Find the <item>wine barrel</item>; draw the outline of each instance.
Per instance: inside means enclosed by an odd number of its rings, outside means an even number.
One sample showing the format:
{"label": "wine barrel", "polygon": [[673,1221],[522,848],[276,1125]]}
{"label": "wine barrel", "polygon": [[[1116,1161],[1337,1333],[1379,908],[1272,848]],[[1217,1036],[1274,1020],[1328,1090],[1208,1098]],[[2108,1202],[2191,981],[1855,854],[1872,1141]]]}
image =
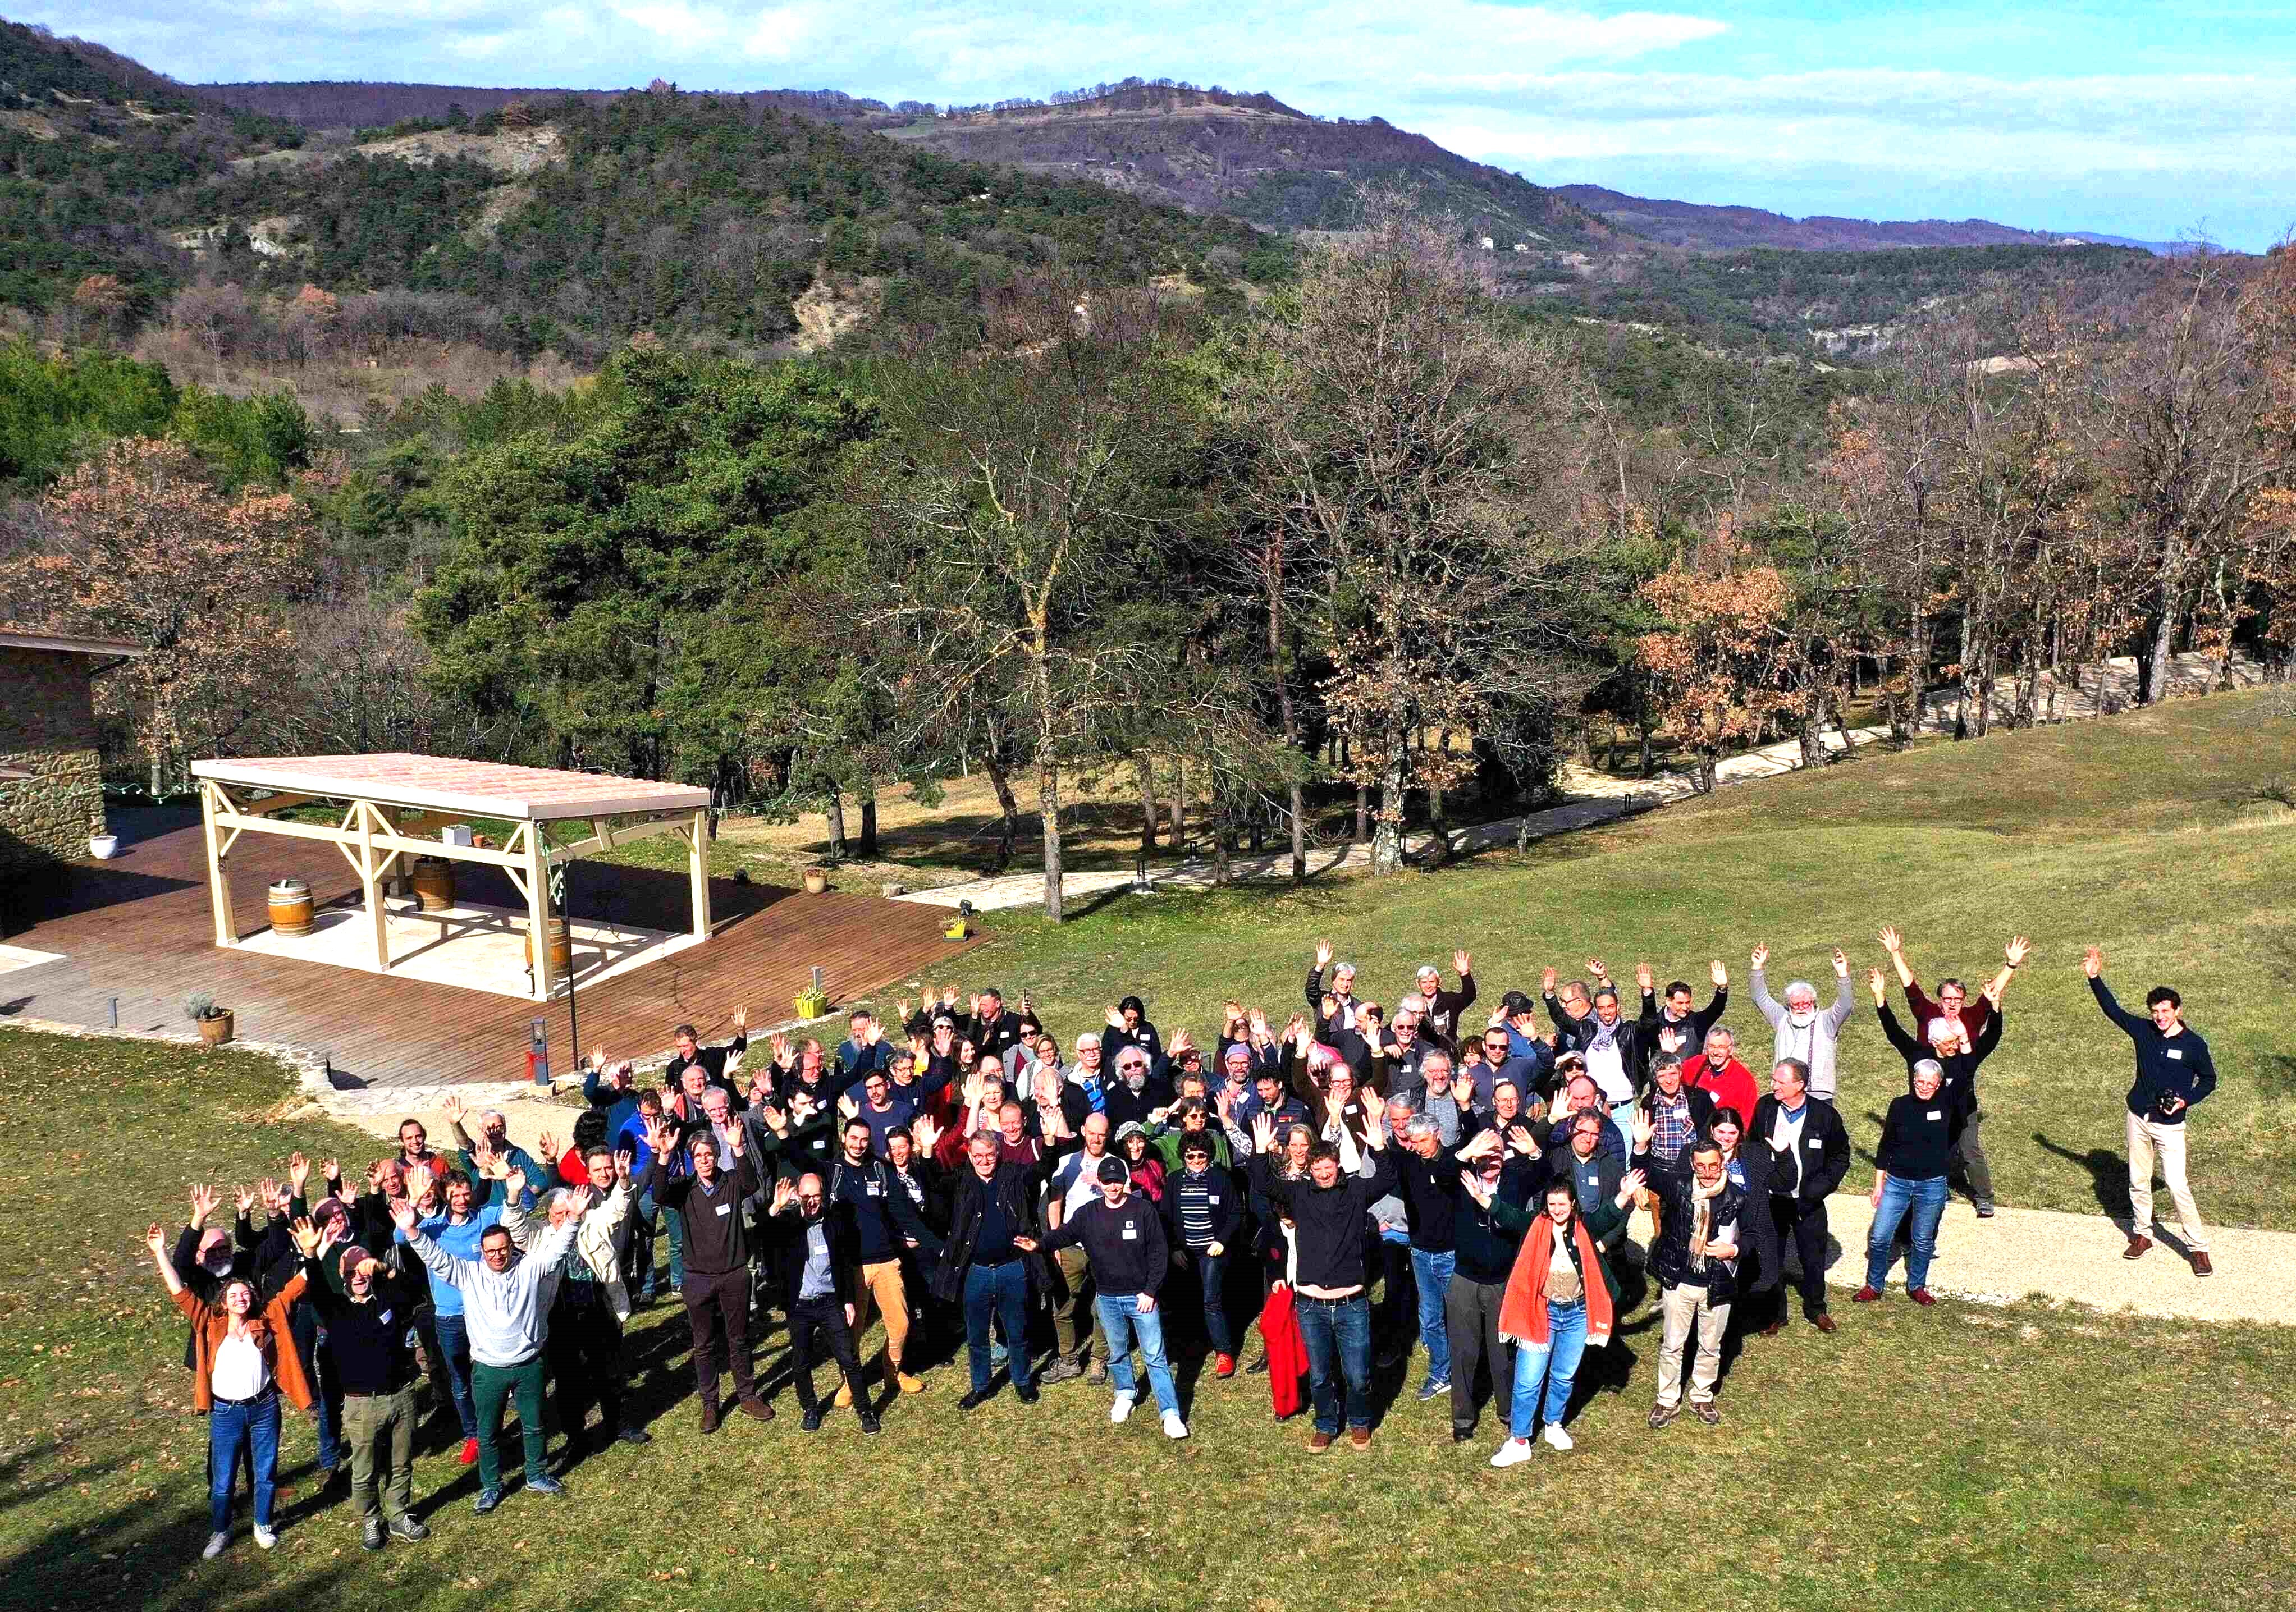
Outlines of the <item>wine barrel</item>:
{"label": "wine barrel", "polygon": [[287,877],[274,882],[268,886],[268,910],[271,927],[276,934],[290,936],[301,936],[310,933],[314,927],[314,908],[311,892],[307,881]]}
{"label": "wine barrel", "polygon": [[455,905],[455,883],[454,864],[450,860],[439,857],[425,856],[415,859],[410,881],[422,912],[446,912]]}
{"label": "wine barrel", "polygon": [[[549,961],[554,978],[564,978],[571,971],[572,952],[570,932],[565,920],[554,918],[547,921]],[[533,942],[530,930],[526,938],[525,956],[528,968],[532,969],[534,962]]]}

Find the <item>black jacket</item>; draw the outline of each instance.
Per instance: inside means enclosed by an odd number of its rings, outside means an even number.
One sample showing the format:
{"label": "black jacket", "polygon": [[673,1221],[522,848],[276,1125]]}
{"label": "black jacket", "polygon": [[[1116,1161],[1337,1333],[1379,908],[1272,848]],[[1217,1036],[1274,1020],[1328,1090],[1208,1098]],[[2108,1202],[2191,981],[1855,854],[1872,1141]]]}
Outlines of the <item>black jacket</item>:
{"label": "black jacket", "polygon": [[[994,1191],[1016,1236],[1032,1236],[1039,1224],[1037,1204],[1041,1172],[1037,1166],[1009,1161],[999,1164],[990,1180],[984,1182],[969,1162],[955,1174],[949,1232],[931,1283],[932,1294],[948,1303],[960,1298],[980,1230],[984,1194]],[[1041,1256],[1023,1250],[1021,1256],[1032,1289],[1048,1285]]]}
{"label": "black jacket", "polygon": [[1456,1045],[1461,1028],[1462,1015],[1477,999],[1477,987],[1472,974],[1462,974],[1458,991],[1439,987],[1421,1018],[1421,1036],[1448,1050]]}
{"label": "black jacket", "polygon": [[[1544,1181],[1570,1181],[1578,1196],[1581,1215],[1592,1223],[1602,1203],[1614,1200],[1627,1169],[1626,1163],[1609,1150],[1599,1148],[1591,1158],[1581,1161],[1567,1142],[1548,1149],[1544,1160]],[[1597,1240],[1606,1253],[1615,1249],[1625,1239],[1628,1220],[1622,1218]],[[1581,1174],[1592,1174],[1593,1187],[1587,1191]],[[1541,1206],[1532,1204],[1534,1213]]]}
{"label": "black jacket", "polygon": [[1170,1079],[1160,1077],[1152,1070],[1141,1090],[1136,1093],[1121,1079],[1103,1079],[1103,1111],[1110,1123],[1111,1135],[1126,1123],[1139,1123],[1144,1127],[1152,1112],[1169,1105],[1175,1099],[1175,1089]]}
{"label": "black jacket", "polygon": [[[1693,1274],[1716,1305],[1732,1302],[1736,1294],[1735,1259],[1729,1266],[1716,1259],[1705,1260],[1702,1272],[1691,1272],[1689,1244],[1695,1220],[1695,1180],[1686,1149],[1675,1167],[1658,1166],[1649,1178],[1650,1188],[1660,1196],[1662,1204],[1658,1237],[1651,1250],[1650,1266],[1664,1287],[1678,1286]],[[1749,1215],[1747,1193],[1726,1177],[1721,1192],[1713,1199],[1709,1217],[1710,1241],[1721,1240],[1725,1229],[1734,1228],[1728,1239],[1743,1254],[1751,1233],[1750,1220],[1767,1221],[1767,1211]]]}
{"label": "black jacket", "polygon": [[1102,1197],[1083,1205],[1058,1228],[1042,1238],[1043,1252],[1080,1244],[1086,1251],[1095,1288],[1103,1294],[1157,1293],[1170,1262],[1165,1225],[1156,1205],[1142,1193],[1131,1192],[1121,1206],[1112,1209]]}
{"label": "black jacket", "polygon": [[[787,1212],[764,1215],[765,1228],[775,1248],[775,1270],[781,1281],[784,1304],[792,1310],[799,1302],[808,1256],[807,1234],[811,1223],[794,1205]],[[855,1303],[857,1275],[861,1257],[852,1204],[826,1200],[818,1223],[824,1226],[835,1297],[840,1304]]]}
{"label": "black jacket", "polygon": [[[1805,1095],[1806,1110],[1800,1146],[1800,1183],[1793,1196],[1805,1206],[1817,1203],[1838,1188],[1852,1159],[1846,1129],[1834,1105],[1824,1099]],[[1758,1154],[1767,1162],[1762,1191],[1777,1196],[1786,1195],[1775,1190],[1782,1162],[1770,1148],[1770,1136],[1782,1106],[1774,1095],[1762,1097],[1756,1104],[1755,1113],[1742,1140],[1741,1152],[1750,1158]],[[1750,1168],[1749,1191],[1754,1188]]]}
{"label": "black jacket", "polygon": [[[1648,1071],[1655,1040],[1654,1031],[1646,1035],[1641,1020],[1627,1018],[1622,1012],[1615,1030],[1615,1041],[1620,1055],[1622,1072],[1635,1095],[1638,1096],[1648,1082]],[[1574,1020],[1562,1012],[1559,999],[1549,994],[1543,1001],[1557,1033],[1557,1051],[1578,1051],[1583,1058],[1595,1036],[1598,1023],[1592,1016]]]}
{"label": "black jacket", "polygon": [[695,1054],[691,1060],[675,1054],[667,1065],[661,1084],[665,1089],[678,1090],[680,1074],[690,1065],[700,1065],[704,1070],[709,1084],[733,1090],[726,1076],[725,1068],[729,1054],[747,1051],[746,1033],[740,1033],[723,1046],[697,1046]]}
{"label": "black jacket", "polygon": [[872,1157],[857,1167],[840,1157],[827,1170],[824,1183],[826,1198],[848,1207],[857,1243],[855,1257],[862,1262],[879,1263],[898,1259],[909,1251],[907,1240],[914,1239],[927,1256],[938,1252],[939,1239],[907,1191],[894,1178],[890,1166]]}
{"label": "black jacket", "polygon": [[1940,1059],[1932,1047],[1901,1026],[1886,1002],[1877,1014],[1887,1039],[1906,1061],[1909,1078],[1914,1064],[1927,1058],[1938,1061],[1944,1075],[1939,1094],[1952,1106],[1974,1111],[1977,1107],[1974,1083],[1978,1068],[1997,1046],[2003,1032],[2003,1013],[1997,1009],[1987,1016],[1985,1023],[1967,1049]]}
{"label": "black jacket", "polygon": [[[1244,1191],[1237,1185],[1235,1174],[1216,1164],[1206,1171],[1212,1240],[1222,1245],[1226,1254],[1238,1253],[1244,1216]],[[1185,1169],[1167,1173],[1162,1206],[1169,1245],[1177,1255],[1186,1248],[1179,1201],[1181,1182],[1185,1178]]]}
{"label": "black jacket", "polygon": [[[1708,1004],[1672,1025],[1688,1039],[1677,1053],[1686,1064],[1703,1051],[1706,1035],[1721,1018],[1730,998],[1727,986],[1716,988]],[[1639,1018],[1641,1050],[1645,1062],[1642,1078],[1647,1079],[1649,1063],[1660,1054],[1660,1032],[1669,1025],[1654,991],[1642,992]]]}
{"label": "black jacket", "polygon": [[958,1025],[958,1039],[972,1042],[977,1055],[996,1053],[1002,1060],[1021,1041],[1022,1024],[1019,1014],[1007,1007],[994,1019],[978,1018],[960,1019]]}
{"label": "black jacket", "polygon": [[703,1274],[724,1274],[746,1266],[751,1255],[742,1201],[758,1190],[760,1178],[750,1152],[742,1156],[718,1172],[712,1191],[705,1191],[693,1173],[670,1177],[659,1154],[652,1162],[645,1186],[657,1204],[679,1211],[685,1221],[685,1264],[689,1269]]}

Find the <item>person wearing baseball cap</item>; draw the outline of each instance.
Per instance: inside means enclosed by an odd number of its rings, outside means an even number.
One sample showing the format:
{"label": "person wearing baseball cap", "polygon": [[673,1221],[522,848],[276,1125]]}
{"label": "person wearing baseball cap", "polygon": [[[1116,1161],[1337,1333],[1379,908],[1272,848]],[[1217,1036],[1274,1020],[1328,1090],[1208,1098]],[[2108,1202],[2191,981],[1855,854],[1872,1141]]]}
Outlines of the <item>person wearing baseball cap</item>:
{"label": "person wearing baseball cap", "polygon": [[1082,1245],[1090,1261],[1099,1321],[1109,1345],[1114,1395],[1110,1414],[1112,1424],[1127,1420],[1138,1394],[1130,1354],[1136,1337],[1167,1437],[1177,1440],[1188,1436],[1166,1354],[1158,1295],[1169,1264],[1168,1245],[1161,1215],[1153,1203],[1132,1191],[1130,1173],[1122,1161],[1108,1157],[1098,1166],[1101,1194],[1039,1240],[1016,1236],[1014,1245],[1030,1252]]}
{"label": "person wearing baseball cap", "polygon": [[369,1551],[383,1550],[388,1537],[411,1542],[426,1539],[429,1531],[410,1511],[416,1411],[414,1389],[417,1370],[409,1338],[418,1284],[390,1270],[365,1248],[353,1244],[324,1256],[312,1253],[303,1260],[304,1290],[326,1330],[333,1371],[341,1387],[343,1441],[349,1445],[352,1502],[362,1528],[362,1546]]}

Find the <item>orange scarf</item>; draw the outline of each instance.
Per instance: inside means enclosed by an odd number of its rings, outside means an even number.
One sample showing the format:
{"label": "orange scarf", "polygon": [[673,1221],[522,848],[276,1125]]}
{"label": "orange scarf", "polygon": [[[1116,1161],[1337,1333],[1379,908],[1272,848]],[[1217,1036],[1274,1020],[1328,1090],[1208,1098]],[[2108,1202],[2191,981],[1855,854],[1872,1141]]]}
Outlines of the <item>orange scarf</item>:
{"label": "orange scarf", "polygon": [[[1545,1289],[1554,1250],[1554,1221],[1543,1211],[1537,1215],[1513,1266],[1502,1302],[1498,1328],[1503,1338],[1542,1346],[1549,1343],[1549,1324]],[[1613,1326],[1612,1306],[1598,1252],[1582,1220],[1574,1214],[1571,1225],[1583,1278],[1584,1297],[1587,1312],[1587,1346],[1607,1346]]]}

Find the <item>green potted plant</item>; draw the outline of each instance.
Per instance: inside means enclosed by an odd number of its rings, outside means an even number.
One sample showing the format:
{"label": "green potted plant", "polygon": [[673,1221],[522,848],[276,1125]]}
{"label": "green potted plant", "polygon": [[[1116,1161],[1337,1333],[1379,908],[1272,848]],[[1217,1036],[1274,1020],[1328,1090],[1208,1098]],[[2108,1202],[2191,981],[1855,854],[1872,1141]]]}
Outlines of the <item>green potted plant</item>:
{"label": "green potted plant", "polygon": [[232,1041],[234,1034],[234,1015],[232,1011],[218,1006],[211,994],[202,992],[189,994],[184,1002],[185,1016],[194,1023],[203,1043],[210,1048]]}
{"label": "green potted plant", "polygon": [[793,1006],[798,1018],[804,1020],[819,1019],[826,1015],[829,1004],[826,993],[819,987],[808,986],[795,997]]}

